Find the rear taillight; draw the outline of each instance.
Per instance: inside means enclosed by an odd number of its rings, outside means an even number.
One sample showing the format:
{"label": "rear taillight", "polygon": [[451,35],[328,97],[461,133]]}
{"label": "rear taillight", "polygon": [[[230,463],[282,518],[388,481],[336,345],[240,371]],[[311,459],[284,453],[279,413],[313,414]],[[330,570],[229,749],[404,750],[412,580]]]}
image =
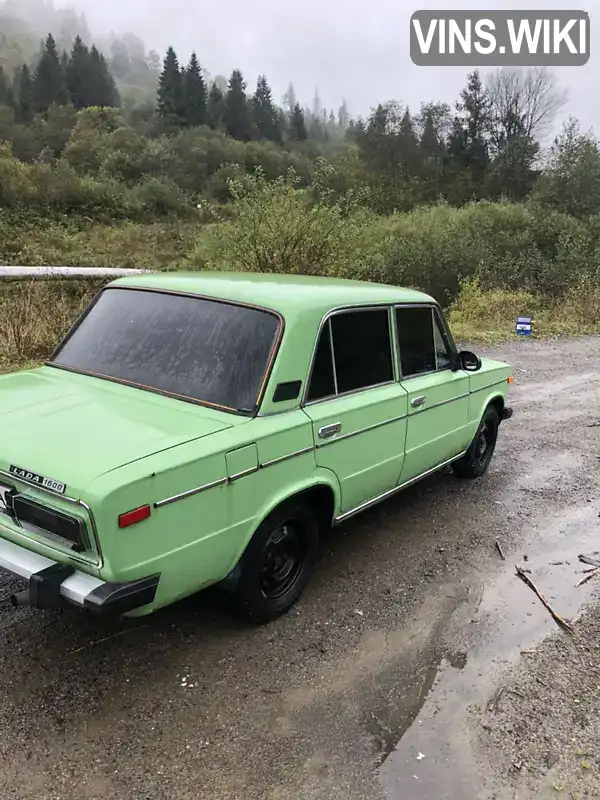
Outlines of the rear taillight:
{"label": "rear taillight", "polygon": [[149,505],[146,505],[122,514],[118,518],[119,528],[125,528],[138,523],[150,517],[151,513],[151,509]]}

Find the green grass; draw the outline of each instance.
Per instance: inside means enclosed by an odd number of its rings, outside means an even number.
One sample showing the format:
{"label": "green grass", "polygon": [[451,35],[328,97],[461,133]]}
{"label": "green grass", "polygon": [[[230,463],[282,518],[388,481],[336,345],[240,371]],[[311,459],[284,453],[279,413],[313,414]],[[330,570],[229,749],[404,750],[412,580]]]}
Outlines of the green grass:
{"label": "green grass", "polygon": [[590,281],[581,281],[562,298],[546,298],[527,292],[514,292],[499,290],[484,291],[477,282],[464,283],[460,295],[449,311],[448,319],[456,340],[492,345],[514,338],[516,320],[519,315],[533,317],[533,338],[548,339],[569,336],[600,334],[600,286]]}

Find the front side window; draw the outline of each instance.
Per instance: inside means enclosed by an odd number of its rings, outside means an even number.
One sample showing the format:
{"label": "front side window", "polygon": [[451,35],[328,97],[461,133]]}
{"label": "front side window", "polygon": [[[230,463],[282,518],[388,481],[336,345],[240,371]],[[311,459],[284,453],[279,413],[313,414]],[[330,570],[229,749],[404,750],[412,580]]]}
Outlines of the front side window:
{"label": "front side window", "polygon": [[451,352],[448,340],[440,319],[438,313],[434,312],[434,341],[437,369],[448,369],[451,365]]}
{"label": "front side window", "polygon": [[350,311],[333,315],[323,327],[317,349],[307,398],[309,402],[332,396],[383,384],[394,380],[393,362],[388,309],[375,309]]}
{"label": "front side window", "polygon": [[87,314],[58,350],[50,364],[128,383],[239,412],[250,412],[255,409],[279,332],[280,319],[269,312],[201,298],[145,290],[108,288],[102,292]]}
{"label": "front side window", "polygon": [[437,313],[430,307],[407,307],[396,308],[396,322],[402,375],[406,378],[450,368],[451,363],[451,352],[450,345]]}

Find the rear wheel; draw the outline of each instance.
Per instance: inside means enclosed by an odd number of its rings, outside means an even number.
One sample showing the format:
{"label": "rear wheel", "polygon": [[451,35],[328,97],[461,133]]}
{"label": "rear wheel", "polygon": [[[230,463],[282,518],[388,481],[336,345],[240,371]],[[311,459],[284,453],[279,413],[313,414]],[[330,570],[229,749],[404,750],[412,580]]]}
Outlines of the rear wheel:
{"label": "rear wheel", "polygon": [[290,610],[302,594],[309,581],[317,551],[319,526],[316,515],[309,504],[298,501],[290,501],[274,511],[257,529],[241,561],[239,577],[234,592],[236,603],[245,616],[254,622],[261,623],[273,620]]}
{"label": "rear wheel", "polygon": [[453,470],[457,477],[464,479],[474,479],[483,476],[488,468],[495,451],[500,420],[498,412],[494,406],[488,406],[477,431],[477,433],[466,454],[452,465]]}

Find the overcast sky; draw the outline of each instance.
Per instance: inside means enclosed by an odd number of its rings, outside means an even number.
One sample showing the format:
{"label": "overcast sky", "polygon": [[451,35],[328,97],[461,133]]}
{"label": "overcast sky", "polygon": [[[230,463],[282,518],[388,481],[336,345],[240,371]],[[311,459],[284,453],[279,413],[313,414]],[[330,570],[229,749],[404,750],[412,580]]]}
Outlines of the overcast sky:
{"label": "overcast sky", "polygon": [[62,4],[75,4],[85,12],[93,30],[132,30],[162,54],[171,43],[184,61],[193,49],[209,73],[229,75],[233,67],[242,69],[251,90],[259,73],[266,73],[278,102],[291,79],[301,102],[310,104],[317,86],[325,106],[337,108],[345,97],[352,115],[366,114],[378,102],[395,99],[417,111],[422,101],[437,100],[453,103],[464,84],[467,70],[463,68],[416,67],[409,58],[409,24],[412,13],[419,9],[579,9],[589,12],[591,20],[591,58],[586,66],[556,69],[557,76],[570,93],[570,102],[563,115],[574,114],[580,118],[584,128],[593,126],[600,134],[599,63],[594,51],[600,44],[594,24],[600,17],[600,0],[528,0],[520,3],[503,0],[421,0],[415,4],[401,0],[303,0],[293,3],[276,0],[69,0],[61,0]]}

